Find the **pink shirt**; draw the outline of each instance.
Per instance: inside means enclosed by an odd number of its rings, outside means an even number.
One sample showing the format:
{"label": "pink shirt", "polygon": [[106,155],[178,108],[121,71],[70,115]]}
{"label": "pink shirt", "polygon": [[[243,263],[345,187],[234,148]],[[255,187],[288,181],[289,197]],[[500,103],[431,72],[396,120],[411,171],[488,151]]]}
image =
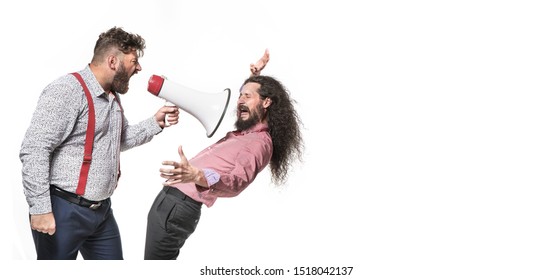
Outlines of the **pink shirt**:
{"label": "pink shirt", "polygon": [[215,202],[218,197],[232,197],[236,196],[252,183],[256,177],[269,163],[273,150],[271,138],[266,124],[258,124],[250,129],[243,131],[236,131],[228,132],[227,135],[214,144],[208,147],[202,151],[193,158],[189,160],[190,164],[204,170],[210,188],[198,186],[193,183],[181,183],[174,186],[195,200],[204,203],[207,207],[211,207]]}

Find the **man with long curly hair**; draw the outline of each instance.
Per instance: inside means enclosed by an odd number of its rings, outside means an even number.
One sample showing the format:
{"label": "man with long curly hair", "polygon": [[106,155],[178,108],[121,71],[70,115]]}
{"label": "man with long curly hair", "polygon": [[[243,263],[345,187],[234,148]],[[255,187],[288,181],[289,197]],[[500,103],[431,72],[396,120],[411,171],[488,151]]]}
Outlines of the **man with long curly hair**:
{"label": "man with long curly hair", "polygon": [[177,258],[186,240],[195,230],[201,214],[202,206],[212,207],[218,197],[234,197],[238,195],[251,184],[259,173],[269,164],[273,183],[279,185],[286,182],[289,169],[295,160],[301,160],[303,149],[303,143],[301,131],[301,121],[294,107],[295,102],[290,96],[286,88],[274,77],[259,75],[269,59],[268,51],[256,64],[249,65],[252,75],[243,82],[237,104],[237,119],[235,123],[236,130],[227,133],[225,137],[202,151],[189,161],[182,152],[182,146],[178,147],[180,162],[164,161],[160,176],[167,180],[152,205],[148,217],[145,252],[145,259],[172,260]]}

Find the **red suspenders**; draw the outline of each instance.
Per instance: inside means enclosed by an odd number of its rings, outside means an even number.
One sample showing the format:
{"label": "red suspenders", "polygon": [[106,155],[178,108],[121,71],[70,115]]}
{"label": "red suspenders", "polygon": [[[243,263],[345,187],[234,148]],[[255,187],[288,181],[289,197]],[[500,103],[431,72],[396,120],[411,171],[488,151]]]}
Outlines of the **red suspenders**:
{"label": "red suspenders", "polygon": [[[89,171],[92,159],[92,153],[94,137],[95,123],[95,113],[94,106],[91,93],[79,73],[70,73],[75,76],[81,85],[84,90],[88,103],[89,107],[87,128],[85,139],[84,156],[79,178],[78,185],[76,191],[76,195],[82,195],[84,194]],[[116,100],[121,109],[121,112],[123,112],[122,107],[117,98]],[[120,176],[120,169],[119,167],[118,180]]]}
{"label": "red suspenders", "polygon": [[77,195],[83,195],[85,190],[87,178],[91,163],[92,157],[92,152],[94,136],[95,124],[95,114],[94,107],[91,94],[87,87],[82,78],[77,72],[72,73],[77,79],[79,81],[85,92],[89,107],[88,118],[87,130],[85,139],[84,156],[79,178],[78,184],[76,192]]}

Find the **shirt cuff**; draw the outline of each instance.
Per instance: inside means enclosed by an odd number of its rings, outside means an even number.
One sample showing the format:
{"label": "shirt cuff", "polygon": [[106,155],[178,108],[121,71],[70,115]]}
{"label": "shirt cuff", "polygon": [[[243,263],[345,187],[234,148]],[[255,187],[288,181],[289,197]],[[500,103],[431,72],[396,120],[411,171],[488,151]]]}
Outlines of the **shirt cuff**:
{"label": "shirt cuff", "polygon": [[205,168],[201,171],[203,171],[205,177],[209,187],[210,186],[211,186],[218,182],[220,180],[220,176],[217,172],[213,170],[208,168]]}
{"label": "shirt cuff", "polygon": [[29,209],[29,214],[34,215],[39,214],[43,214],[47,213],[52,212],[50,195],[46,196],[47,197],[32,199],[34,200],[27,199],[30,206]]}
{"label": "shirt cuff", "polygon": [[155,116],[145,120],[147,123],[147,128],[146,128],[149,133],[151,133],[151,135],[156,135],[163,131],[163,127],[162,129],[156,120],[155,117]]}

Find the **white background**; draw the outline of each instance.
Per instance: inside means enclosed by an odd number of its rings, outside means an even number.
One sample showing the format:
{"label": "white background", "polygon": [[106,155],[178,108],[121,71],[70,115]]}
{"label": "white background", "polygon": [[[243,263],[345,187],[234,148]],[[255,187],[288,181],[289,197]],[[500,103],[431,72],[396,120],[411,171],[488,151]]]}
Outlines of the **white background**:
{"label": "white background", "polygon": [[[6,273],[45,279],[85,279],[101,277],[158,277],[199,280],[201,268],[261,267],[291,270],[286,276],[264,277],[271,279],[322,279],[326,277],[292,276],[295,266],[354,266],[351,276],[331,276],[327,279],[551,279],[553,255],[552,197],[553,141],[552,79],[553,75],[553,10],[546,1],[181,1],[96,1],[6,1],[0,4],[2,107],[2,172],[4,192],[2,250]],[[231,108],[217,133],[209,139],[198,121],[183,112],[179,125],[167,129],[149,143],[122,154],[122,177],[112,203],[122,234],[125,262],[36,262],[21,183],[19,149],[42,88],[59,76],[83,69],[90,60],[98,34],[115,25],[143,36],[147,44],[140,74],[131,79],[130,90],[122,99],[127,117],[132,124],[152,116],[164,102],[146,91],[151,74],[163,75],[188,87],[209,92],[232,89]],[[248,73],[249,63],[256,61],[268,47],[272,57],[263,74],[277,76],[291,91],[305,125],[306,161],[295,166],[287,185],[279,188],[270,184],[268,168],[239,197],[219,200],[212,208],[205,208],[196,232],[188,240],[176,262],[148,262],[142,260],[147,212],[162,183],[158,173],[162,160],[178,160],[177,146],[181,144],[189,158],[232,128],[237,90]],[[245,277],[226,276],[219,279],[241,279]]]}

